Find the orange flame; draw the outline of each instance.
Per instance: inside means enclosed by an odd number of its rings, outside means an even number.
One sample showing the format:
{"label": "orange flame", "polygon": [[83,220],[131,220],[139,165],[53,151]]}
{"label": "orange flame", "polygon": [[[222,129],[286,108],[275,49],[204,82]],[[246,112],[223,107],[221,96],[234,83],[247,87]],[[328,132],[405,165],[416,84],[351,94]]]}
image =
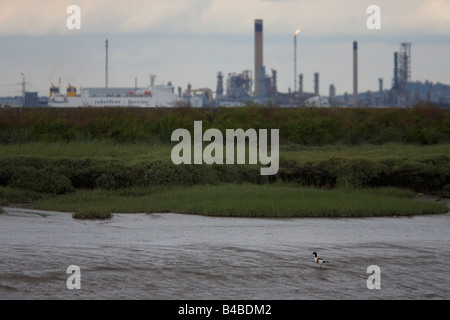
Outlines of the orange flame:
{"label": "orange flame", "polygon": [[301,31],[299,28],[295,33],[295,36],[297,36]]}

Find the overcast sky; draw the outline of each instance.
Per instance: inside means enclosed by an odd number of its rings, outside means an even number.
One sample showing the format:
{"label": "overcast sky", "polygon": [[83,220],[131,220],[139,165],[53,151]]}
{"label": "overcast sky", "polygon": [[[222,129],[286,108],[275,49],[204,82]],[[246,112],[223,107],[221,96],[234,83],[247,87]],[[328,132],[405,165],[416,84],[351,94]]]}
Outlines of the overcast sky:
{"label": "overcast sky", "polygon": [[[338,94],[352,91],[352,41],[359,41],[359,91],[378,90],[378,78],[384,78],[385,89],[390,87],[393,75],[393,55],[402,42],[412,42],[412,80],[439,82],[450,84],[450,0],[223,0],[0,0],[0,96],[20,94],[21,73],[25,73],[28,91],[38,91],[40,95],[47,95],[51,83],[57,84],[60,77],[64,88],[69,82],[78,87],[105,86],[105,39],[109,39],[109,86],[133,86],[137,76],[139,86],[149,85],[149,74],[155,74],[157,83],[172,83],[185,89],[189,83],[195,88],[209,87],[215,90],[217,73],[221,71],[227,79],[228,73],[254,69],[254,19],[264,19],[264,64],[268,73],[273,69],[278,71],[278,91],[285,92],[294,87],[293,36],[299,27],[302,31],[298,37],[298,73],[304,73],[304,90],[313,92],[313,73],[320,72],[320,94],[328,95],[329,84],[334,84]],[[77,4],[81,9],[81,30],[69,30],[66,25],[68,5]],[[381,30],[369,30],[365,23],[370,16],[365,10],[371,3],[381,7]]]}

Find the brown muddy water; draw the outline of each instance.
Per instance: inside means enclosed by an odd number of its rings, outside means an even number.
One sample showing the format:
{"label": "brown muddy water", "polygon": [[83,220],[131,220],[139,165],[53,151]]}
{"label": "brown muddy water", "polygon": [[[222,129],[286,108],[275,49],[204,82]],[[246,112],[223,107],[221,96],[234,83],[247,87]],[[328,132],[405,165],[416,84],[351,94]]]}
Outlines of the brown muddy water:
{"label": "brown muddy water", "polygon": [[[49,212],[5,207],[5,213],[0,215],[0,299],[149,299],[182,300],[225,299],[289,300],[296,299],[450,299],[450,214],[410,217],[406,218],[284,219],[223,218],[173,214],[116,214],[108,221],[75,221],[69,213]],[[373,265],[380,267],[380,289],[368,290],[367,281],[372,274],[367,272],[367,268]],[[66,282],[71,275],[66,269],[73,264],[80,268],[80,289],[69,289]],[[313,262],[313,250],[331,262],[322,268]]]}

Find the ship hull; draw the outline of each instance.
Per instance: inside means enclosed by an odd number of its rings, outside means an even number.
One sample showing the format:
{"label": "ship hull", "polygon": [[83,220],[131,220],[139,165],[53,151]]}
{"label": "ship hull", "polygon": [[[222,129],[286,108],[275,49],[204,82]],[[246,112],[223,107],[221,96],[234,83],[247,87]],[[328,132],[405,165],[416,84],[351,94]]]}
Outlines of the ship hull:
{"label": "ship hull", "polygon": [[159,100],[152,98],[148,98],[142,97],[143,98],[126,97],[97,97],[93,98],[74,97],[70,98],[66,98],[65,101],[49,101],[48,104],[49,107],[173,107],[177,101],[176,99],[170,100]]}
{"label": "ship hull", "polygon": [[156,86],[141,89],[127,88],[83,88],[80,95],[76,95],[71,96],[59,94],[52,94],[48,102],[48,107],[136,107],[173,107],[181,99],[173,93],[173,88],[168,86]]}

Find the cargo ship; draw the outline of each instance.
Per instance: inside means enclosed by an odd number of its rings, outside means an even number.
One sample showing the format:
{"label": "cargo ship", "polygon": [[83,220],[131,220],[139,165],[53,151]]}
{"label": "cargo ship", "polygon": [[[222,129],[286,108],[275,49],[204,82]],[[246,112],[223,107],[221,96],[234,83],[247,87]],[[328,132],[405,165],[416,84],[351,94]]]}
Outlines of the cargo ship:
{"label": "cargo ship", "polygon": [[50,89],[48,104],[49,107],[171,107],[175,106],[177,102],[181,100],[174,92],[174,88],[170,82],[166,85],[153,85],[143,88],[129,88],[125,87],[121,88],[81,88],[78,94],[77,88],[69,84],[66,91],[66,94],[62,94],[59,87],[52,85]]}

